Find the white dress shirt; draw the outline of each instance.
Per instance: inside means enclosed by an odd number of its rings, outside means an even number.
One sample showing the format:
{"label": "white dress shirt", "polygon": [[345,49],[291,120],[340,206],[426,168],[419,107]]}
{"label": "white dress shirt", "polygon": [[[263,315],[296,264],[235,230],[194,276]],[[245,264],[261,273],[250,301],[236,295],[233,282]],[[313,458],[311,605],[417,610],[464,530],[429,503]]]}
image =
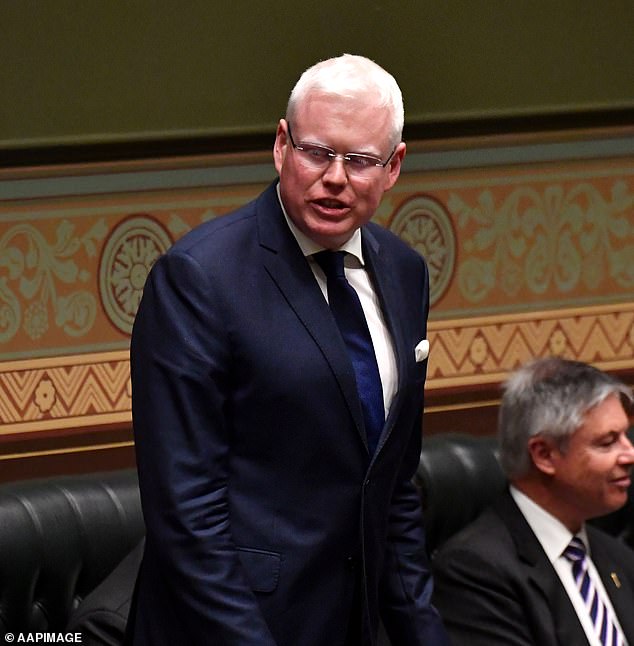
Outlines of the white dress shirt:
{"label": "white dress shirt", "polygon": [[[544,550],[558,575],[572,603],[591,646],[602,646],[592,624],[590,616],[572,573],[571,562],[562,554],[574,536],[562,523],[527,496],[516,488],[511,485],[510,490],[512,496]],[[583,541],[587,551],[586,558],[588,565],[588,570],[593,583],[604,604],[611,612],[618,630],[623,633],[617,617],[599,574],[592,562],[585,525],[576,535]],[[627,646],[625,638],[623,644]]]}
{"label": "white dress shirt", "polygon": [[[398,378],[395,354],[391,336],[388,329],[375,291],[365,268],[362,249],[360,230],[356,230],[352,236],[339,250],[346,251],[344,270],[346,278],[358,294],[368,325],[377,361],[382,386],[385,415],[386,419],[398,385]],[[285,210],[279,195],[279,185],[277,186],[278,198],[288,225],[304,255],[307,259],[324,296],[328,301],[326,276],[312,256],[316,253],[325,249],[309,238],[292,222]]]}

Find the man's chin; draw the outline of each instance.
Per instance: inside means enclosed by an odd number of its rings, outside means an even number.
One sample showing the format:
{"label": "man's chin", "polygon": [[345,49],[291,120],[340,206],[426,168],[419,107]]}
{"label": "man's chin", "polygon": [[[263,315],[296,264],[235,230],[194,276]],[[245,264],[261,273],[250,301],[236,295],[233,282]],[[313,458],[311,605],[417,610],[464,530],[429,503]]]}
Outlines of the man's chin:
{"label": "man's chin", "polygon": [[340,247],[349,240],[353,234],[355,229],[347,225],[343,225],[340,223],[320,223],[320,225],[312,227],[305,232],[307,236],[317,243],[324,247],[333,249]]}

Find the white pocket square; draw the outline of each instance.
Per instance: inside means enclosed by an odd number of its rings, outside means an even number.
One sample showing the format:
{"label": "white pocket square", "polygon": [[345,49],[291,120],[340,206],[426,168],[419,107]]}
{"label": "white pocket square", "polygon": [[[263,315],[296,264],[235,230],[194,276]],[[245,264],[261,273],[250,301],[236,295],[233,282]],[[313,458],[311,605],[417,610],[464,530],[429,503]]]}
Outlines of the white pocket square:
{"label": "white pocket square", "polygon": [[422,362],[428,357],[429,353],[429,342],[427,339],[423,339],[416,345],[415,350],[415,358],[416,362]]}

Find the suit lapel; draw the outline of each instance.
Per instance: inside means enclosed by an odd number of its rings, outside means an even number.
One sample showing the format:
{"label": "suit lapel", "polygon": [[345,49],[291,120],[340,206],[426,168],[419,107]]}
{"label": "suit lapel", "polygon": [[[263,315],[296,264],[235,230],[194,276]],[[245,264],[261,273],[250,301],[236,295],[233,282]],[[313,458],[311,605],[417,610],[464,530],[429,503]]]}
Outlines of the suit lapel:
{"label": "suit lapel", "polygon": [[352,365],[348,358],[347,351],[326,302],[309,265],[286,222],[279,203],[274,184],[259,197],[257,205],[258,234],[262,251],[262,260],[264,267],[283,295],[289,305],[321,350],[333,373],[340,387],[360,437],[367,449],[362,412]]}
{"label": "suit lapel", "polygon": [[602,580],[604,586],[608,594],[625,636],[630,644],[634,644],[634,617],[632,605],[634,593],[628,576],[621,572],[622,566],[615,562],[613,556],[596,534],[592,527],[588,527],[588,535],[592,560]]}
{"label": "suit lapel", "polygon": [[573,606],[557,574],[537,538],[508,491],[497,501],[495,509],[508,528],[515,544],[519,560],[525,570],[527,579],[537,592],[543,596],[547,607],[551,609],[552,622],[555,627],[555,636],[558,644],[564,646],[588,644],[587,639]]}
{"label": "suit lapel", "polygon": [[[391,336],[396,358],[397,374],[397,389],[376,451],[377,455],[393,428],[403,401],[402,395],[403,391],[402,384],[407,377],[407,348],[405,348],[405,339],[400,319],[396,314],[403,309],[399,296],[401,292],[398,288],[392,266],[381,254],[380,244],[372,233],[365,227],[362,232],[363,253],[369,275],[378,298],[386,324]],[[413,347],[409,351],[414,352]]]}

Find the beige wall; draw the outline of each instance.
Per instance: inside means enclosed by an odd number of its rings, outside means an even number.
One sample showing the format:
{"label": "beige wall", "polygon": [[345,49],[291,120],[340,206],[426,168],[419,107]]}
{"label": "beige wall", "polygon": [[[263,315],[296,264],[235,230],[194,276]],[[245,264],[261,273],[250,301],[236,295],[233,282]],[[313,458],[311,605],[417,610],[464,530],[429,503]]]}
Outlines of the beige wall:
{"label": "beige wall", "polygon": [[0,3],[0,466],[0,479],[133,465],[128,352],[130,328],[144,279],[155,256],[201,220],[222,215],[256,194],[275,176],[269,155],[276,121],[283,112],[289,89],[303,69],[316,60],[348,51],[369,55],[395,74],[405,94],[408,151],[403,175],[375,217],[428,257],[432,276],[431,351],[427,389],[426,432],[460,431],[493,432],[499,382],[510,368],[530,356],[552,353],[581,358],[633,380],[634,328],[634,84],[633,4],[627,0],[519,0],[377,1],[365,6],[334,0],[311,3],[234,3],[225,8],[209,2],[168,3],[56,0]]}
{"label": "beige wall", "polygon": [[[403,173],[375,216],[376,221],[395,232],[427,258],[431,274],[430,358],[427,378],[427,432],[453,430],[492,433],[499,384],[509,370],[530,357],[554,353],[591,362],[632,381],[634,370],[634,129],[612,129],[561,135],[522,135],[440,142],[411,142]],[[128,351],[131,326],[147,272],[156,257],[193,226],[230,211],[257,194],[274,176],[269,152],[17,169],[0,170],[0,455],[5,479],[29,463],[36,474],[48,469],[79,470],[133,462]]]}

